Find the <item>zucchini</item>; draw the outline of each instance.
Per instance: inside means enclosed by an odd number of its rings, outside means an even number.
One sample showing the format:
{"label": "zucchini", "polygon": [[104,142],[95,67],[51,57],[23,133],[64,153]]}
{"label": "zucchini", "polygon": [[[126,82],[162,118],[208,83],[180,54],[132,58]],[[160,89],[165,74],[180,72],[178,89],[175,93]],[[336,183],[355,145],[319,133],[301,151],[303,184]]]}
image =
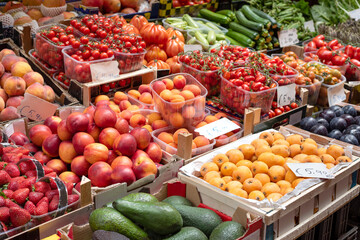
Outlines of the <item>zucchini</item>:
{"label": "zucchini", "polygon": [[197,39],[194,37],[193,37],[189,40],[188,40],[186,44],[193,45],[191,44],[195,44]]}
{"label": "zucchini", "polygon": [[274,35],[272,38],[272,43],[274,48],[278,48],[280,45],[279,41]]}
{"label": "zucchini", "polygon": [[263,37],[267,37],[269,34],[270,33],[266,30],[265,30],[261,32],[261,36]]}
{"label": "zucchini", "polygon": [[216,36],[216,40],[225,40],[226,39],[224,34],[218,34],[217,32]]}
{"label": "zucchini", "polygon": [[259,39],[260,36],[259,33],[249,29],[237,23],[233,22],[232,21],[229,25],[230,29],[231,29],[237,32],[241,33],[250,38],[253,40],[255,40]]}
{"label": "zucchini", "polygon": [[199,28],[208,29],[208,27],[201,21],[196,21],[197,25],[198,23]]}
{"label": "zucchini", "polygon": [[256,44],[259,45],[264,45],[266,43],[265,38],[261,37],[260,39],[256,41]]}
{"label": "zucchini", "polygon": [[198,25],[190,15],[186,14],[183,15],[183,20],[187,22],[188,25],[192,27],[196,28],[200,27]]}
{"label": "zucchini", "polygon": [[263,30],[263,25],[259,23],[251,21],[248,20],[241,11],[242,10],[239,10],[235,12],[237,19],[239,22],[239,24],[244,26],[255,31],[260,32]]}
{"label": "zucchini", "polygon": [[215,30],[221,32],[221,29],[215,24],[211,22],[207,22],[206,25],[207,27],[213,30]]}
{"label": "zucchini", "polygon": [[274,31],[269,31],[270,36],[273,36],[274,35]]}
{"label": "zucchini", "polygon": [[244,35],[240,33],[234,31],[230,29],[226,34],[226,36],[228,36],[234,39],[239,42],[239,43],[248,47],[253,47],[255,44],[255,42],[251,40],[251,39]]}
{"label": "zucchini", "polygon": [[195,34],[194,33],[196,39],[202,44],[204,45],[202,46],[207,46],[208,48],[209,44],[207,40],[200,32],[196,31]]}
{"label": "zucchini", "polygon": [[262,18],[266,19],[270,21],[272,26],[272,29],[276,29],[279,25],[279,23],[273,18],[267,14],[260,10],[256,8],[252,7],[250,7],[253,12]]}
{"label": "zucchini", "polygon": [[247,18],[252,21],[257,22],[263,24],[266,29],[270,29],[271,25],[271,22],[269,20],[261,18],[261,17],[254,13],[251,9],[249,5],[243,5],[241,9],[241,10],[245,16]]}
{"label": "zucchini", "polygon": [[230,41],[230,44],[233,45],[244,47],[246,47],[246,46],[240,43],[234,39],[226,35],[225,34],[225,38]]}
{"label": "zucchini", "polygon": [[269,36],[265,38],[266,43],[270,43],[272,39],[271,36]]}
{"label": "zucchini", "polygon": [[233,21],[236,19],[235,13],[231,10],[224,9],[226,10],[222,10],[215,12],[218,14],[224,15],[230,18],[232,22]]}
{"label": "zucchini", "polygon": [[271,42],[267,44],[268,49],[271,50],[273,49],[273,44]]}
{"label": "zucchini", "polygon": [[215,44],[216,38],[215,32],[213,31],[209,31],[207,35],[207,40],[209,44],[210,45],[211,45]]}
{"label": "zucchini", "polygon": [[201,8],[200,13],[205,19],[218,23],[226,25],[230,23],[231,21],[232,20],[228,17],[227,16],[215,13],[207,9],[202,9]]}

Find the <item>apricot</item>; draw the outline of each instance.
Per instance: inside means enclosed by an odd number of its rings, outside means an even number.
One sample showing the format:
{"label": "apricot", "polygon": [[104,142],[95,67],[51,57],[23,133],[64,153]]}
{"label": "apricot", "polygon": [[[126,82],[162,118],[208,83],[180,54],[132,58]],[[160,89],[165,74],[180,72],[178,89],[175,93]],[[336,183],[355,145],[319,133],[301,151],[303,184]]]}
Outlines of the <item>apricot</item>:
{"label": "apricot", "polygon": [[249,168],[250,169],[252,168],[252,164],[254,164],[249,160],[240,160],[236,165],[237,167],[241,166],[245,166]]}
{"label": "apricot", "polygon": [[336,165],[340,163],[352,162],[352,161],[349,157],[345,156],[340,156],[337,158],[336,159],[335,163]]}
{"label": "apricot", "polygon": [[236,188],[240,188],[240,189],[244,186],[238,181],[231,181],[227,183],[225,187],[225,191],[229,192],[231,190]]}
{"label": "apricot", "polygon": [[215,163],[211,162],[206,162],[208,163],[204,163],[201,167],[200,172],[201,176],[203,176],[204,177],[208,172],[213,171],[217,171],[217,172],[219,171],[219,167]]}
{"label": "apricot", "polygon": [[183,108],[182,113],[183,117],[187,119],[193,119],[196,113],[196,111],[194,107],[192,106],[187,106]]}
{"label": "apricot", "polygon": [[305,142],[302,144],[301,145],[301,153],[309,155],[316,155],[318,154],[317,150],[317,146],[313,144]]}
{"label": "apricot", "polygon": [[207,123],[203,121],[199,123],[196,125],[196,128],[199,128],[204,126],[208,124]]}
{"label": "apricot", "polygon": [[221,178],[225,181],[226,184],[230,182],[231,180],[232,182],[232,177],[230,176],[225,176]]}
{"label": "apricot", "polygon": [[247,199],[248,197],[248,195],[246,191],[240,188],[234,188],[230,190],[229,193],[231,193],[237,196],[242,197]]}
{"label": "apricot", "polygon": [[256,148],[254,149],[264,146],[269,146],[269,144],[266,140],[262,139],[256,139],[252,141],[251,144],[252,145]]}
{"label": "apricot", "polygon": [[274,155],[279,155],[285,158],[286,157],[288,157],[290,153],[289,152],[289,148],[287,146],[283,145],[274,145],[271,147],[272,153],[276,154]]}
{"label": "apricot", "polygon": [[178,89],[183,89],[185,87],[186,83],[186,78],[182,75],[178,75],[174,77],[173,80],[174,87]]}
{"label": "apricot", "polygon": [[267,197],[268,199],[274,201],[272,202],[276,202],[283,196],[279,193],[271,193],[273,194],[269,194]]}
{"label": "apricot", "polygon": [[225,118],[228,116],[226,114],[222,112],[219,112],[214,115],[214,116],[219,119],[226,117]]}
{"label": "apricot", "polygon": [[297,134],[295,134],[288,136],[286,139],[286,141],[291,145],[296,144],[301,145],[303,143],[304,139],[301,135]]}
{"label": "apricot", "polygon": [[174,143],[174,139],[172,134],[166,132],[162,132],[158,135],[158,139],[166,143],[166,144],[173,143]]}
{"label": "apricot", "polygon": [[203,136],[198,136],[193,140],[197,147],[198,148],[205,146],[210,144],[210,141],[206,138]]}
{"label": "apricot", "polygon": [[147,115],[147,120],[149,125],[152,125],[153,122],[157,120],[162,120],[161,114],[157,112],[152,112],[154,113],[149,113],[151,114]]}
{"label": "apricot", "polygon": [[289,148],[290,154],[290,156],[293,157],[301,153],[302,149],[301,151],[301,147],[300,144],[292,144],[292,146],[291,144]]}
{"label": "apricot", "polygon": [[254,176],[259,173],[267,173],[268,171],[268,165],[266,163],[259,161],[254,161],[252,164],[251,169]]}
{"label": "apricot", "polygon": [[174,83],[171,79],[167,78],[165,79],[164,79],[161,81],[165,84],[166,88],[166,89],[171,90],[174,88]]}
{"label": "apricot", "polygon": [[163,90],[160,94],[160,97],[166,101],[170,101],[172,95],[173,95],[171,91],[166,89],[167,90]]}
{"label": "apricot", "polygon": [[291,183],[285,180],[281,180],[276,183],[280,188],[281,189],[286,188],[290,188],[291,187]]}
{"label": "apricot", "polygon": [[265,197],[264,195],[261,191],[257,190],[253,190],[255,191],[250,192],[248,196],[249,199],[257,200],[260,201],[264,199]]}
{"label": "apricot", "polygon": [[242,152],[240,150],[236,149],[231,149],[226,152],[226,154],[229,159],[229,161],[235,164],[237,164],[240,160],[244,160],[244,156]]}
{"label": "apricot", "polygon": [[270,178],[268,174],[264,173],[259,173],[255,175],[254,178],[258,179],[262,184],[264,186],[265,184],[270,182]]}
{"label": "apricot", "polygon": [[100,101],[105,100],[106,101],[110,101],[109,97],[105,95],[98,95],[95,99],[95,105]]}
{"label": "apricot", "polygon": [[183,117],[180,113],[176,112],[171,114],[170,113],[169,120],[171,125],[175,127],[179,127],[183,126],[184,122],[184,118]]}
{"label": "apricot", "polygon": [[226,185],[225,181],[221,178],[213,178],[209,180],[209,184],[210,184],[216,187],[222,189],[220,190],[225,190],[225,185]]}
{"label": "apricot", "polygon": [[180,92],[180,95],[187,101],[195,98],[195,96],[191,91],[187,90],[184,90]]}
{"label": "apricot", "polygon": [[270,167],[268,171],[268,175],[269,175],[272,182],[277,182],[285,179],[285,176],[286,172],[284,167],[277,165],[273,165],[275,166]]}
{"label": "apricot", "polygon": [[261,189],[261,192],[266,196],[264,197],[268,197],[270,194],[275,193],[280,193],[280,188],[276,183],[268,182],[270,183],[266,183]]}
{"label": "apricot", "polygon": [[282,134],[278,132],[271,132],[272,136],[273,134],[274,140],[275,141],[279,139],[281,139],[285,140],[285,136]]}
{"label": "apricot", "polygon": [[251,160],[255,153],[255,147],[250,144],[243,144],[238,147],[238,148],[243,154],[245,159],[250,160]]}
{"label": "apricot", "polygon": [[208,172],[205,174],[203,179],[207,182],[213,178],[221,178],[221,176],[219,172],[217,171],[212,171]]}
{"label": "apricot", "polygon": [[152,124],[151,126],[153,130],[155,130],[167,127],[168,126],[169,126],[167,122],[164,120],[155,120]]}
{"label": "apricot", "polygon": [[242,184],[246,179],[254,177],[251,171],[248,167],[244,166],[239,166],[233,171],[232,175],[233,179],[241,182]]}
{"label": "apricot", "polygon": [[274,139],[273,135],[269,132],[264,132],[260,134],[259,139],[263,139],[267,141],[270,146],[273,144],[274,140]]}
{"label": "apricot", "polygon": [[295,188],[296,188],[297,185],[304,180],[306,179],[304,178],[299,178],[295,179],[292,183],[292,187]]}
{"label": "apricot", "polygon": [[188,84],[190,85],[186,85],[183,89],[183,90],[187,90],[191,91],[194,95],[195,97],[201,95],[201,91],[200,87],[197,87],[199,86],[192,84]]}
{"label": "apricot", "polygon": [[337,145],[331,145],[331,146],[327,148],[326,153],[330,155],[335,159],[336,159],[341,156],[345,156],[345,152],[343,148]]}
{"label": "apricot", "polygon": [[284,180],[290,183],[292,183],[296,178],[297,180],[297,177],[290,169],[286,172]]}
{"label": "apricot", "polygon": [[127,93],[127,94],[136,99],[139,99],[141,95],[139,91],[137,90],[131,89],[133,90],[129,90]]}
{"label": "apricot", "polygon": [[[256,148],[255,149],[255,156],[258,157],[263,153],[266,152],[272,152],[272,147],[271,149],[269,145],[262,145]],[[266,143],[266,144],[268,143],[264,140]]]}
{"label": "apricot", "polygon": [[210,123],[211,123],[218,120],[219,119],[214,116],[210,115],[209,115],[205,117],[204,121],[209,124]]}
{"label": "apricot", "polygon": [[146,104],[151,104],[153,103],[153,99],[151,93],[145,92],[141,94],[139,98],[139,102],[140,101]]}
{"label": "apricot", "polygon": [[123,92],[119,91],[117,91],[114,95],[113,101],[117,104],[118,104],[122,101],[124,100],[128,100],[128,96]]}
{"label": "apricot", "polygon": [[235,169],[237,169],[237,166],[233,163],[229,162],[225,162],[221,165],[221,169],[220,170],[222,175],[225,176],[232,176],[232,174]]}
{"label": "apricot", "polygon": [[286,145],[288,148],[290,145],[286,140],[282,139],[277,139],[279,140],[275,140],[272,145],[274,146],[275,145]]}
{"label": "apricot", "polygon": [[243,189],[248,193],[249,193],[256,190],[260,191],[262,187],[262,183],[257,179],[253,178],[250,178],[246,179],[243,183]]}

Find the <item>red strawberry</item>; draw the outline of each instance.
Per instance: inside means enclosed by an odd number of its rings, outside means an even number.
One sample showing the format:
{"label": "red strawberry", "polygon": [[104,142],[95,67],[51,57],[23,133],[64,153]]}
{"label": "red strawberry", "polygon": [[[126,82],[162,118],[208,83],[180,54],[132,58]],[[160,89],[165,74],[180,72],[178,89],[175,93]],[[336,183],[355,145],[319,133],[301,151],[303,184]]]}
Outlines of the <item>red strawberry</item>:
{"label": "red strawberry", "polygon": [[37,173],[36,170],[29,170],[31,171],[27,171],[25,174],[28,178],[33,177],[37,177]]}
{"label": "red strawberry", "polygon": [[0,207],[0,221],[1,221],[6,224],[8,224],[10,219],[9,208],[7,207]]}
{"label": "red strawberry", "polygon": [[27,171],[34,170],[35,168],[34,163],[33,165],[32,161],[28,160],[30,161],[25,161],[20,163],[19,166],[21,174],[25,174]]}
{"label": "red strawberry", "polygon": [[70,194],[72,195],[68,195],[68,205],[69,205],[79,200],[79,195],[75,194]]}
{"label": "red strawberry", "polygon": [[48,183],[44,182],[36,182],[34,185],[35,191],[37,192],[41,192],[45,194],[46,192],[51,190],[51,189]]}
{"label": "red strawberry", "polygon": [[47,197],[49,201],[50,202],[55,195],[59,195],[59,194],[58,190],[52,190],[50,191],[49,191],[45,193],[45,197]]}
{"label": "red strawberry", "polygon": [[2,196],[0,196],[0,207],[6,206],[5,205],[5,198]]}
{"label": "red strawberry", "polygon": [[4,146],[2,145],[0,145],[0,156],[4,155],[3,154],[3,150]]}
{"label": "red strawberry", "polygon": [[75,185],[75,189],[80,193],[81,191],[80,186],[80,182]]}
{"label": "red strawberry", "polygon": [[3,150],[3,154],[8,153],[14,151],[15,148],[8,146],[10,147],[4,147]]}
{"label": "red strawberry", "polygon": [[54,179],[50,179],[50,185],[51,189],[58,189],[57,185]]}
{"label": "red strawberry", "polygon": [[22,182],[20,185],[22,188],[30,188],[28,189],[32,190],[32,185],[36,183],[36,177],[32,177],[30,178],[29,178]]}
{"label": "red strawberry", "polygon": [[9,163],[9,165],[8,163],[4,169],[12,178],[19,177],[20,175],[20,171],[17,165],[13,163]]}
{"label": "red strawberry", "polygon": [[55,178],[57,176],[56,173],[56,172],[52,172],[47,174],[44,176],[53,177]]}
{"label": "red strawberry", "polygon": [[67,190],[68,195],[72,194],[73,187],[74,187],[73,183],[68,182],[66,183],[65,183]]}
{"label": "red strawberry", "polygon": [[12,225],[16,227],[21,226],[27,223],[31,220],[31,216],[30,213],[26,210],[21,208],[17,208],[11,207],[9,213],[10,211],[10,220],[12,224]]}
{"label": "red strawberry", "polygon": [[9,199],[7,199],[9,198],[5,199],[5,206],[9,208],[12,207],[16,207],[20,208],[20,206]]}
{"label": "red strawberry", "polygon": [[44,197],[44,193],[40,192],[30,192],[29,195],[29,200],[35,204],[36,204]]}
{"label": "red strawberry", "polygon": [[9,182],[11,178],[9,174],[5,171],[4,170],[0,170],[0,186],[1,186],[8,183]]}
{"label": "red strawberry", "polygon": [[27,201],[25,204],[24,209],[28,211],[31,215],[35,215],[36,206],[35,205],[32,201]]}
{"label": "red strawberry", "polygon": [[14,191],[8,189],[4,189],[3,192],[6,196],[7,198],[12,199],[12,198]]}
{"label": "red strawberry", "polygon": [[[42,200],[36,205],[35,214],[36,215],[42,215],[48,213],[49,208],[49,204],[48,201],[42,201]],[[43,198],[44,199],[47,197]]]}
{"label": "red strawberry", "polygon": [[18,177],[11,179],[9,183],[7,188],[13,191],[15,191],[19,189],[20,187],[21,189],[21,185],[24,180],[25,182],[25,178],[22,176],[20,177]]}
{"label": "red strawberry", "polygon": [[[8,164],[6,162],[0,162],[0,170],[1,170]],[[1,144],[0,146],[2,146]]]}
{"label": "red strawberry", "polygon": [[37,207],[44,202],[47,202],[45,203],[49,204],[49,201],[47,197],[43,197],[36,205]]}
{"label": "red strawberry", "polygon": [[24,188],[22,189],[16,190],[13,195],[13,200],[15,200],[19,205],[23,205],[26,201],[26,199],[29,195],[30,190],[28,188]]}
{"label": "red strawberry", "polygon": [[46,166],[43,166],[43,167],[45,174],[46,174],[54,172],[54,170]]}
{"label": "red strawberry", "polygon": [[57,209],[58,208],[59,200],[59,195],[55,195],[57,196],[54,196],[49,205],[49,212],[51,212]]}
{"label": "red strawberry", "polygon": [[7,153],[2,156],[2,161],[4,161],[8,163],[17,163],[23,155],[22,153]]}

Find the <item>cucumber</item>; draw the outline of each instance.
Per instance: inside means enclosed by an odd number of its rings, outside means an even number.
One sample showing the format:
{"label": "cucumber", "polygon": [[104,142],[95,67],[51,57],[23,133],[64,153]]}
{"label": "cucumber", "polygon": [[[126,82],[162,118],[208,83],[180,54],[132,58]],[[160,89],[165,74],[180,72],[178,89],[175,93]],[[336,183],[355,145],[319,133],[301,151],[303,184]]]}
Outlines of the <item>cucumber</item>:
{"label": "cucumber", "polygon": [[226,39],[224,34],[216,34],[216,40],[225,40]]}
{"label": "cucumber", "polygon": [[273,18],[267,14],[260,10],[256,8],[252,7],[250,7],[253,12],[259,16],[264,19],[266,19],[270,21],[272,26],[272,29],[276,29],[279,25],[279,23]]}
{"label": "cucumber", "polygon": [[251,21],[248,20],[241,11],[242,10],[239,10],[235,12],[237,19],[239,22],[239,24],[244,26],[255,31],[260,32],[263,30],[263,25],[259,23]]}
{"label": "cucumber", "polygon": [[233,21],[236,19],[235,13],[231,10],[224,9],[226,10],[222,10],[215,12],[218,14],[224,15],[230,18],[232,22]]}
{"label": "cucumber", "polygon": [[241,9],[242,13],[244,14],[246,18],[252,21],[257,22],[263,24],[266,29],[270,29],[271,25],[271,22],[269,20],[261,18],[261,17],[254,13],[251,9],[249,5],[243,5]]}
{"label": "cucumber", "polygon": [[196,39],[197,38],[193,37],[191,39],[187,41],[187,44],[191,45],[196,43]]}
{"label": "cucumber", "polygon": [[255,40],[259,39],[260,36],[259,33],[249,29],[237,23],[233,22],[232,21],[229,25],[230,29],[231,29],[237,32],[241,33],[250,38],[253,40]]}
{"label": "cucumber", "polygon": [[240,43],[234,39],[226,35],[225,34],[225,38],[230,41],[230,44],[233,45],[244,47],[246,47],[246,46]]}
{"label": "cucumber", "polygon": [[173,18],[169,17],[171,18],[167,18],[166,22],[170,23],[177,22],[181,22],[185,21],[181,18]]}
{"label": "cucumber", "polygon": [[244,35],[240,33],[234,31],[230,29],[226,34],[226,36],[228,36],[234,39],[239,42],[239,43],[248,47],[253,47],[255,44],[255,42],[251,40],[251,39]]}
{"label": "cucumber", "polygon": [[207,42],[208,40],[209,45],[213,45],[214,44],[216,40],[216,36],[214,31],[209,31],[207,35]]}
{"label": "cucumber", "polygon": [[206,25],[207,27],[213,30],[215,30],[221,32],[221,29],[215,24],[211,22],[207,22]]}
{"label": "cucumber", "polygon": [[231,21],[232,20],[228,17],[227,16],[215,13],[207,9],[202,9],[201,8],[200,13],[205,19],[218,23],[226,25],[230,23]]}
{"label": "cucumber", "polygon": [[200,32],[196,31],[194,35],[195,35],[195,37],[199,42],[205,46],[209,46],[209,44],[207,40]]}
{"label": "cucumber", "polygon": [[196,28],[200,27],[198,25],[190,15],[186,14],[183,15],[183,20],[187,22],[188,25],[192,27]]}

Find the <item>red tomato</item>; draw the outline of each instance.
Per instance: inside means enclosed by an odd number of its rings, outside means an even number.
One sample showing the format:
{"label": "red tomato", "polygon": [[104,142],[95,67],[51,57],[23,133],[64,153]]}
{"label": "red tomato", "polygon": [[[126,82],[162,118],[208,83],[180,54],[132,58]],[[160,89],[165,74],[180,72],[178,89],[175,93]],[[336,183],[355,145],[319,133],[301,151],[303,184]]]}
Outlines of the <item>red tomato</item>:
{"label": "red tomato", "polygon": [[293,110],[294,109],[298,107],[298,104],[294,102],[290,104],[290,106]]}
{"label": "red tomato", "polygon": [[339,66],[343,66],[345,64],[346,60],[346,58],[341,56],[334,56],[331,60],[331,61],[333,64],[334,65]]}
{"label": "red tomato", "polygon": [[284,111],[287,112],[291,110],[291,108],[287,105],[285,106],[284,107]]}
{"label": "red tomato", "polygon": [[279,109],[278,108],[274,110],[276,116],[281,115],[283,112]]}
{"label": "red tomato", "polygon": [[333,56],[331,51],[324,49],[319,49],[317,52],[317,54],[321,60],[329,61],[331,60]]}
{"label": "red tomato", "polygon": [[345,54],[347,55],[351,58],[353,58],[353,57],[355,50],[353,46],[349,45],[348,44],[345,48]]}

